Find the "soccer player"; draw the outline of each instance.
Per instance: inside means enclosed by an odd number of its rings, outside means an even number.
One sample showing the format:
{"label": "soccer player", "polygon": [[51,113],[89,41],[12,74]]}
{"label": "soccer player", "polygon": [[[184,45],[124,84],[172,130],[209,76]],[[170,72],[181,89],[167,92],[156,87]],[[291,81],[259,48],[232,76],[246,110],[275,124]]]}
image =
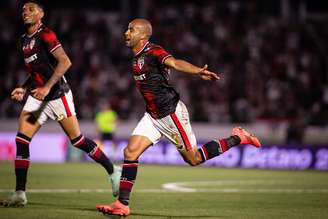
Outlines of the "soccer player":
{"label": "soccer player", "polygon": [[97,124],[100,135],[100,140],[99,144],[103,147],[106,142],[110,142],[111,144],[112,151],[113,157],[115,157],[117,146],[115,140],[115,133],[117,124],[118,116],[116,112],[112,108],[110,104],[106,102],[105,102],[101,104],[101,111],[97,112],[95,120]]}
{"label": "soccer player", "polygon": [[[107,157],[99,148],[95,142],[82,135],[76,115],[71,90],[64,76],[71,65],[71,62],[57,38],[55,33],[41,22],[44,15],[43,7],[36,1],[32,0],[28,0],[24,2],[22,10],[22,17],[26,28],[26,32],[20,39],[20,44],[19,49],[21,49],[29,76],[26,82],[20,87],[14,89],[11,94],[12,99],[18,101],[22,101],[26,92],[30,92],[19,118],[18,131],[16,138],[16,150],[17,148],[15,163],[16,187],[15,191],[11,197],[7,200],[0,201],[0,205],[9,206],[23,206],[27,204],[27,200],[25,192],[26,188],[27,174],[30,162],[29,146],[33,136],[40,128],[45,123],[48,118],[58,121],[60,125],[71,141],[72,145],[86,152],[94,160],[103,166],[109,175],[112,185],[113,195],[117,197],[121,172],[120,167],[114,167],[112,163]],[[44,153],[46,153],[46,144]]]}
{"label": "soccer player", "polygon": [[177,92],[168,82],[169,70],[171,68],[191,75],[198,76],[202,79],[215,81],[219,79],[218,75],[208,70],[206,65],[201,68],[193,65],[183,60],[176,59],[170,54],[158,45],[149,42],[152,32],[152,27],[149,21],[144,19],[135,19],[129,23],[127,31],[125,33],[126,45],[131,49],[134,54],[133,63],[133,76],[137,87],[146,102],[146,112],[135,128],[124,151],[124,160],[122,173],[120,183],[120,188],[118,200],[109,205],[98,205],[97,209],[105,214],[121,215],[125,216],[130,214],[129,204],[130,194],[136,178],[138,166],[138,158],[145,150],[158,141],[163,136],[167,137],[175,145],[185,161],[192,166],[198,165],[210,159],[220,155],[234,146],[241,144],[250,144],[260,148],[261,145],[258,139],[240,127],[233,128],[231,137],[209,141],[198,149],[196,139],[191,127],[187,109],[183,102],[181,101]]}

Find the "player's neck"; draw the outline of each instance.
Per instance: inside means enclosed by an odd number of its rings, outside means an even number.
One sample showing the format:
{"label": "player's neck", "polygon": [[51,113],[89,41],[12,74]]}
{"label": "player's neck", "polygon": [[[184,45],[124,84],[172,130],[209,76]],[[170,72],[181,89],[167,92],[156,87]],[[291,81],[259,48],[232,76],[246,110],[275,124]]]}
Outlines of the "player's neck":
{"label": "player's neck", "polygon": [[41,24],[41,21],[34,24],[31,24],[26,26],[26,32],[28,36],[31,36],[32,35],[37,31]]}
{"label": "player's neck", "polygon": [[147,39],[147,41],[143,40],[141,41],[132,49],[134,54],[134,55],[138,55],[145,47],[149,42]]}

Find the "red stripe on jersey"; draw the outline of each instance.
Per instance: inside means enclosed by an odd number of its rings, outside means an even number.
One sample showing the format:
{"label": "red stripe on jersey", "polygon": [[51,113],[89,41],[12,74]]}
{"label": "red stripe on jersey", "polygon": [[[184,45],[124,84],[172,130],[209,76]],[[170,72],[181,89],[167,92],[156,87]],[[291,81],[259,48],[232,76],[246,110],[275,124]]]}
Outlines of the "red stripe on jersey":
{"label": "red stripe on jersey", "polygon": [[57,45],[49,51],[52,53],[53,52],[58,48],[61,47],[61,44],[59,44]]}
{"label": "red stripe on jersey", "polygon": [[15,168],[20,169],[27,169],[29,166],[30,161],[25,159],[24,160],[22,159],[16,159],[15,162]]}
{"label": "red stripe on jersey", "polygon": [[40,37],[41,39],[47,47],[48,51],[50,52],[54,51],[55,46],[56,47],[59,48],[56,46],[60,45],[59,39],[58,41],[56,34],[53,31],[48,28],[44,28],[42,32],[40,32]]}
{"label": "red stripe on jersey", "polygon": [[149,43],[150,42],[146,42],[146,43],[135,55],[135,57],[139,55],[145,48]]}
{"label": "red stripe on jersey", "polygon": [[40,73],[34,72],[33,71],[32,78],[36,84],[37,87],[40,87],[44,85],[45,84],[43,79]]}
{"label": "red stripe on jersey", "polygon": [[187,151],[191,150],[192,148],[192,147],[190,143],[189,139],[184,129],[175,113],[171,114],[170,115],[178,130],[181,136],[185,146],[186,146]]}
{"label": "red stripe on jersey", "polygon": [[136,81],[136,84],[144,98],[146,102],[146,106],[147,110],[152,116],[156,118],[158,112],[157,107],[157,105],[155,101],[156,98],[152,92],[153,91],[143,89],[141,86],[139,81]]}
{"label": "red stripe on jersey", "polygon": [[159,63],[163,64],[166,58],[170,57],[171,55],[165,50],[161,47],[162,46],[157,45],[152,48],[151,52],[156,58]]}
{"label": "red stripe on jersey", "polygon": [[67,96],[62,96],[61,99],[64,105],[64,106],[67,116],[68,117],[72,116],[72,114],[69,107],[66,97]]}
{"label": "red stripe on jersey", "polygon": [[173,56],[169,54],[167,55],[162,59],[161,63],[164,64],[165,60],[170,57],[171,57]]}

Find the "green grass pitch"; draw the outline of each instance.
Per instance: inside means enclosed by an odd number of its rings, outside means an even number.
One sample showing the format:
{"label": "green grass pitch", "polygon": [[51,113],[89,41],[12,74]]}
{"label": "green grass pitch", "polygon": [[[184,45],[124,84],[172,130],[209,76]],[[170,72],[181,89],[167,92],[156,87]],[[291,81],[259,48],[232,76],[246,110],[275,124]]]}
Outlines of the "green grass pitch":
{"label": "green grass pitch", "polygon": [[[128,218],[134,219],[139,218],[160,219],[187,219],[196,218],[200,219],[213,218],[241,218],[252,219],[263,218],[267,219],[274,218],[305,218],[328,218],[328,173],[312,171],[284,171],[241,169],[231,169],[196,167],[158,166],[140,165],[137,179],[131,199],[130,205],[132,213]],[[111,203],[114,199],[111,195],[105,172],[101,167],[94,163],[40,164],[32,163],[29,172],[28,188],[31,192],[27,194],[29,202],[25,208],[8,208],[0,207],[0,219],[45,219],[49,218],[58,219],[95,219],[120,218],[115,216],[103,215],[94,208],[98,204]],[[0,162],[0,198],[6,198],[9,194],[8,190],[13,189],[15,182],[13,164],[6,162]],[[169,185],[172,190],[163,188],[164,184]]]}

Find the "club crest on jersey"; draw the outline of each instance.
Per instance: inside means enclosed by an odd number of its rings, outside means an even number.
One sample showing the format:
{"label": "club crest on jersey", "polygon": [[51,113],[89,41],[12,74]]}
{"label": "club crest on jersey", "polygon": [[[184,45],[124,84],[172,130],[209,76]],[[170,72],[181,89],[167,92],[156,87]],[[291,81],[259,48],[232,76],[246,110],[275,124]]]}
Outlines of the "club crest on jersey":
{"label": "club crest on jersey", "polygon": [[35,42],[35,38],[33,38],[30,42],[29,46],[31,50],[32,50],[34,46],[36,41]]}
{"label": "club crest on jersey", "polygon": [[137,64],[140,70],[141,68],[142,70],[142,68],[144,65],[145,60],[144,62],[144,56],[141,56],[139,59],[138,57]]}
{"label": "club crest on jersey", "polygon": [[23,50],[30,49],[28,50],[32,50],[35,45],[35,41],[36,43],[35,38],[34,38],[25,46],[23,46]]}

